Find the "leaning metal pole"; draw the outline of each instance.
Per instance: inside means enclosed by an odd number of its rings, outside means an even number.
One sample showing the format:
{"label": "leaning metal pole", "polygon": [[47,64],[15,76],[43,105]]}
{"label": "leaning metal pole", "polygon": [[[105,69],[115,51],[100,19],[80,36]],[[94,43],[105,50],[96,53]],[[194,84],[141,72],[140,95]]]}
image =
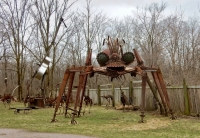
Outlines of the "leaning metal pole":
{"label": "leaning metal pole", "polygon": [[85,90],[87,79],[88,74],[85,74],[83,80],[82,88],[82,92],[79,106],[78,117],[79,117],[81,112],[83,100],[83,98],[85,94]]}
{"label": "leaning metal pole", "polygon": [[157,88],[162,102],[164,108],[165,116],[168,116],[167,109],[167,107],[164,95],[162,89],[160,85],[159,79],[156,72],[152,72],[152,75]]}
{"label": "leaning metal pole", "polygon": [[91,61],[92,49],[88,49],[87,57],[86,60],[85,65],[86,67],[84,71],[85,71],[84,74],[85,74],[83,80],[82,88],[82,92],[79,106],[78,117],[79,117],[81,112],[83,100],[84,94],[85,96],[85,91],[87,80],[88,75],[91,71],[92,70]]}
{"label": "leaning metal pole", "polygon": [[69,107],[69,103],[71,96],[72,92],[72,88],[75,74],[75,72],[70,72],[70,79],[69,77],[70,81],[69,79],[68,89],[66,102],[65,115],[66,118],[67,116],[68,113],[67,112]]}
{"label": "leaning metal pole", "polygon": [[163,107],[159,99],[157,93],[156,95],[156,90],[153,86],[148,76],[147,77],[147,82],[154,96],[154,97],[158,104],[160,109],[160,113],[161,115],[165,112],[164,111]]}
{"label": "leaning metal pole", "polygon": [[66,69],[64,77],[62,82],[60,86],[59,93],[57,100],[57,104],[56,105],[55,110],[52,121],[50,122],[55,122],[56,120],[55,121],[56,114],[58,110],[62,96],[65,90],[66,85],[68,81],[70,74],[70,73],[69,69]]}
{"label": "leaning metal pole", "polygon": [[175,117],[171,107],[169,98],[167,90],[165,85],[164,82],[161,70],[159,69],[161,68],[159,68],[156,73],[157,73],[158,78],[160,83],[161,88],[165,97],[166,103],[169,109],[169,113],[171,114],[171,119],[173,119],[173,120],[177,118]]}
{"label": "leaning metal pole", "polygon": [[79,75],[79,83],[76,95],[76,98],[74,108],[72,115],[71,124],[77,124],[76,120],[75,122],[75,117],[77,114],[77,109],[78,103],[80,99],[80,95],[82,88],[83,80],[84,76],[81,72]]}

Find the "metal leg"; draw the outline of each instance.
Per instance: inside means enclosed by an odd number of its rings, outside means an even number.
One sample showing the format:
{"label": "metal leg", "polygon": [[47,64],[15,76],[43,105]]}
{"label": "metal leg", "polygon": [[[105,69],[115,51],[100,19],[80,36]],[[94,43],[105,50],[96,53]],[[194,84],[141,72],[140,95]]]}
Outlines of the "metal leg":
{"label": "metal leg", "polygon": [[168,116],[167,109],[167,107],[164,95],[162,90],[158,76],[156,72],[152,72],[152,75],[157,88],[162,102],[164,109],[165,116]]}
{"label": "metal leg", "polygon": [[78,113],[78,117],[79,117],[81,112],[83,100],[83,98],[85,94],[85,89],[87,81],[87,76],[89,75],[86,74],[84,75],[83,76],[83,81],[81,85],[82,85],[82,93],[80,101],[79,109]]}
{"label": "metal leg", "polygon": [[142,90],[141,99],[142,97],[141,106],[141,116],[140,114],[141,120],[140,119],[139,123],[144,123],[145,121],[144,122],[145,113],[144,115],[145,105],[145,93],[146,89],[147,75],[148,74],[144,73],[142,75]]}
{"label": "metal leg", "polygon": [[164,114],[164,110],[162,105],[156,93],[156,89],[155,89],[150,81],[149,77],[147,75],[147,82],[153,94],[155,99],[158,103],[160,109],[160,113],[161,115]]}
{"label": "metal leg", "polygon": [[167,105],[169,109],[169,113],[171,114],[171,119],[173,119],[173,120],[177,118],[175,117],[171,107],[169,98],[167,90],[165,85],[164,82],[161,70],[159,69],[161,68],[159,68],[156,73],[157,73],[157,75],[159,79],[160,85],[162,89],[166,102]]}
{"label": "metal leg", "polygon": [[59,95],[57,99],[57,100],[56,104],[57,103],[55,107],[55,110],[52,121],[50,122],[53,122],[58,121],[54,118],[56,117],[56,113],[58,110],[60,103],[63,93],[65,90],[66,85],[68,81],[70,72],[69,73],[69,69],[68,68],[65,72],[65,74],[61,85],[59,91]]}
{"label": "metal leg", "polygon": [[[65,115],[66,118],[68,113],[67,111],[69,106],[69,101],[71,96],[73,83],[75,74],[75,72],[71,72],[70,75],[70,79],[68,87],[67,97],[66,102]],[[70,116],[70,115],[69,114],[69,116]]]}
{"label": "metal leg", "polygon": [[72,113],[72,117],[71,124],[77,124],[76,120],[75,122],[75,117],[77,114],[77,109],[78,103],[80,99],[80,94],[82,86],[81,85],[83,82],[83,76],[81,73],[79,76],[79,83],[77,92],[76,97],[76,99],[74,107],[74,112]]}

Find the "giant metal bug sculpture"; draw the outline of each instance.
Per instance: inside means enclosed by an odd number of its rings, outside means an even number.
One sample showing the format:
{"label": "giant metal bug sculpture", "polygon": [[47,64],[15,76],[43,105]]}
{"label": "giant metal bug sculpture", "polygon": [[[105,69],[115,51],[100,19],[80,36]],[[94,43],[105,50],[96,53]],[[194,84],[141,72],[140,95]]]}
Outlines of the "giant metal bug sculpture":
{"label": "giant metal bug sculpture", "polygon": [[[171,107],[168,94],[164,82],[160,68],[149,67],[145,66],[144,62],[138,53],[136,49],[133,49],[133,53],[129,52],[123,53],[123,45],[126,41],[120,41],[117,39],[113,40],[108,35],[108,39],[104,39],[104,44],[107,43],[108,48],[101,52],[97,56],[97,61],[101,67],[94,67],[91,63],[91,59],[92,51],[90,48],[88,51],[85,66],[76,67],[74,66],[66,69],[59,91],[59,95],[56,102],[60,103],[61,99],[67,83],[68,83],[68,90],[66,104],[66,108],[65,115],[69,109],[73,111],[72,115],[71,124],[76,124],[75,117],[80,115],[82,107],[83,98],[85,94],[85,90],[88,76],[93,77],[95,73],[108,76],[111,78],[111,81],[116,78],[117,79],[121,79],[124,75],[128,73],[132,76],[140,75],[142,77],[141,108],[140,106],[141,116],[140,114],[141,119],[139,122],[144,122],[145,113],[144,115],[145,107],[145,97],[146,83],[148,83],[160,107],[161,114],[165,113],[165,115],[171,114],[171,118],[175,120],[175,117]],[[76,72],[79,72],[79,82],[77,90],[75,103],[73,109],[68,107],[69,99],[71,95],[74,78]],[[146,72],[150,72],[152,75],[160,96],[160,99],[157,96],[155,91],[154,91],[148,76]],[[58,110],[58,104],[56,104],[55,111],[51,122],[55,122],[56,113]],[[134,61],[138,65],[131,66]],[[161,98],[162,103],[159,101]]]}

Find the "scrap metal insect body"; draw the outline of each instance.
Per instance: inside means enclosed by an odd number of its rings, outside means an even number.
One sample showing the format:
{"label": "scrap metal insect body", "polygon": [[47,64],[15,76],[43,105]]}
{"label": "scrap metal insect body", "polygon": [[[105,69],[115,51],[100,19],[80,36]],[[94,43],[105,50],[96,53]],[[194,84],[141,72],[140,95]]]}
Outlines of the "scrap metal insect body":
{"label": "scrap metal insect body", "polygon": [[[168,94],[164,82],[160,68],[156,68],[144,66],[144,62],[138,53],[136,49],[133,49],[133,52],[123,52],[123,46],[126,42],[122,39],[120,42],[118,38],[114,40],[108,36],[108,38],[103,40],[103,44],[106,43],[108,48],[97,54],[97,61],[101,67],[95,67],[91,64],[91,60],[92,50],[88,50],[86,61],[84,66],[77,67],[73,66],[70,68],[66,69],[64,77],[59,90],[59,95],[57,99],[57,103],[61,102],[61,97],[65,89],[67,83],[69,80],[68,87],[68,93],[67,97],[70,97],[72,91],[74,76],[76,72],[79,72],[79,84],[77,90],[76,96],[76,100],[74,105],[74,109],[72,109],[73,113],[71,123],[74,124],[76,123],[75,118],[76,115],[80,116],[84,94],[85,96],[85,89],[88,75],[91,77],[93,77],[95,73],[111,77],[111,81],[114,79],[121,79],[125,74],[129,74],[132,76],[140,75],[142,78],[141,104],[140,111],[141,109],[141,120],[138,122],[144,122],[145,99],[146,83],[147,83],[151,86],[147,73],[149,71],[152,75],[162,101],[162,105],[157,96],[153,90],[152,91],[155,98],[160,106],[160,111],[165,111],[165,114],[170,113],[172,119],[175,119],[169,100]],[[56,113],[58,109],[58,106],[56,106],[52,121],[55,122]],[[68,104],[69,99],[67,99],[66,104],[66,113],[68,108],[69,110]],[[135,66],[131,65],[133,62],[137,62]]]}

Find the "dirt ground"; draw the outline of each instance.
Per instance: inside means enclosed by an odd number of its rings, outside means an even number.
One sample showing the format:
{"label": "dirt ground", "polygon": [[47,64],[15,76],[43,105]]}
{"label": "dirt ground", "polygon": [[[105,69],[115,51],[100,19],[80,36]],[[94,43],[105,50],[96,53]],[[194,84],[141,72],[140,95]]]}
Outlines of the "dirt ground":
{"label": "dirt ground", "polygon": [[0,138],[93,138],[95,137],[91,137],[79,135],[67,134],[51,133],[44,133],[32,132],[24,130],[18,129],[4,129],[0,128]]}

